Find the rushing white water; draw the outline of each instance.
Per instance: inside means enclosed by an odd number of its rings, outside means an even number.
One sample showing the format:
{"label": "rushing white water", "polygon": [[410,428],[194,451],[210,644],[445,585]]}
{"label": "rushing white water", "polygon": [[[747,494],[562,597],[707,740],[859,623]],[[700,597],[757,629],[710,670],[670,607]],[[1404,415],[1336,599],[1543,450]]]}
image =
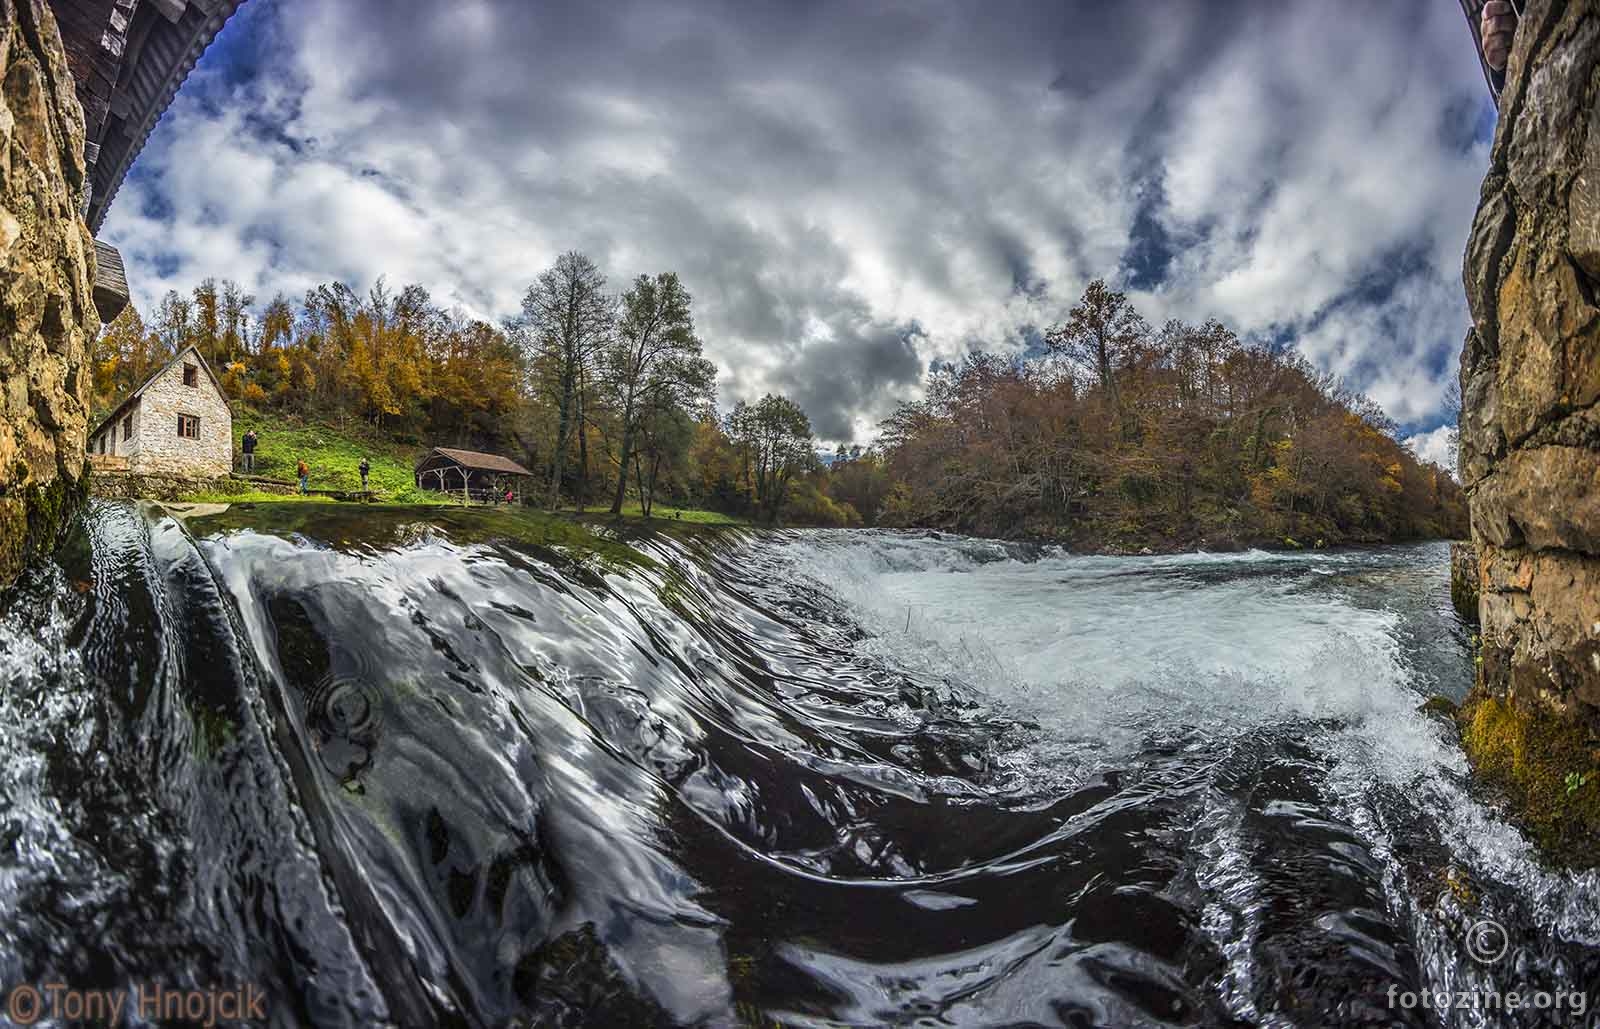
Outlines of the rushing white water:
{"label": "rushing white water", "polygon": [[[1435,842],[1438,881],[1468,882],[1496,893],[1478,912],[1589,947],[1600,944],[1600,876],[1548,870],[1518,831],[1472,793],[1453,725],[1418,709],[1431,694],[1461,700],[1472,676],[1467,634],[1446,609],[1441,546],[1363,551],[1098,557],[940,535],[806,532],[780,548],[786,569],[839,601],[870,633],[858,646],[877,661],[943,678],[990,712],[1038,726],[1038,731],[1007,757],[1012,783],[1029,792],[1067,788],[1110,770],[1136,773],[1155,751],[1206,755],[1220,767],[1271,732],[1310,746],[1326,808],[1379,865],[1390,914],[1413,932],[1429,980],[1436,989],[1515,989],[1523,974],[1510,965],[1482,968],[1461,953],[1458,920],[1468,919],[1448,889],[1417,897],[1418,870],[1396,855],[1421,831]],[[1240,1018],[1273,1024],[1250,1000],[1261,860],[1238,836],[1239,810],[1213,802],[1195,823],[1196,881],[1209,896],[1206,925],[1231,963],[1219,986]],[[1513,939],[1524,959],[1542,949],[1535,939]],[[1510,1024],[1473,1014],[1447,1024]]]}
{"label": "rushing white water", "polygon": [[[283,1025],[664,1025],[1529,1026],[1600,1021],[1465,1009],[1446,1015],[1394,1008],[1396,991],[1570,989],[1600,981],[1600,879],[1549,869],[1468,776],[1451,721],[1417,711],[1427,696],[1462,697],[1471,681],[1470,632],[1448,606],[1442,545],[1305,553],[1105,558],[934,534],[848,532],[664,534],[635,542],[647,558],[581,556],[489,539],[471,513],[440,512],[431,524],[392,512],[300,506],[217,523],[199,539],[159,512],[101,504],[84,535],[0,607],[0,981],[262,983]],[[1486,920],[1503,927],[1509,953],[1481,961],[1468,945]]]}
{"label": "rushing white water", "polygon": [[1358,554],[1192,554],[1154,557],[1075,557],[1053,549],[1035,555],[997,543],[928,536],[819,534],[792,542],[788,555],[794,571],[838,594],[874,635],[867,645],[890,664],[950,674],[1010,716],[1039,724],[1055,750],[1040,772],[1090,772],[1125,761],[1150,739],[1181,731],[1208,739],[1290,719],[1338,719],[1383,737],[1382,761],[1374,770],[1393,779],[1411,775],[1421,764],[1447,760],[1436,724],[1415,710],[1427,694],[1413,689],[1414,674],[1397,634],[1399,614],[1383,607],[1360,606],[1336,577],[1360,569]]}

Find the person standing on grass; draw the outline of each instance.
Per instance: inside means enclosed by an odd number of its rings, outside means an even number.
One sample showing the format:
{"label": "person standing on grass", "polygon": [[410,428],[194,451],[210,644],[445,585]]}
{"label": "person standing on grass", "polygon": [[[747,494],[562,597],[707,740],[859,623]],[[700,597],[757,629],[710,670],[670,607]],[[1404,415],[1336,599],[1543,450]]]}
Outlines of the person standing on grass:
{"label": "person standing on grass", "polygon": [[364,455],[358,467],[361,483],[361,489],[364,493],[368,491],[368,485],[370,470],[370,462]]}
{"label": "person standing on grass", "polygon": [[309,476],[309,468],[303,458],[298,461],[297,468],[297,473],[299,481],[299,490],[302,495],[308,494]]}
{"label": "person standing on grass", "polygon": [[256,432],[253,428],[245,433],[242,439],[243,470],[247,475],[254,472],[254,457],[258,439]]}

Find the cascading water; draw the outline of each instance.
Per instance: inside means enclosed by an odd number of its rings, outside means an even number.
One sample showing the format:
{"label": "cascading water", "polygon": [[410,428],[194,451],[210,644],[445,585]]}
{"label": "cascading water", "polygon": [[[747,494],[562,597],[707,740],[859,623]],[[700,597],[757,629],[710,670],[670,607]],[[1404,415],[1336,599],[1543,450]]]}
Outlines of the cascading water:
{"label": "cascading water", "polygon": [[[273,528],[266,512],[186,528],[155,509],[98,504],[80,540],[12,593],[0,617],[0,984],[67,982],[81,989],[255,983],[276,1025],[1600,1025],[1592,1005],[1510,1011],[1396,1004],[1421,992],[1600,991],[1600,879],[1548,870],[1469,784],[1448,723],[1417,711],[1428,695],[1462,696],[1471,679],[1468,635],[1448,607],[1442,545],[1299,554],[1101,558],[953,537],[872,532],[658,535],[595,554],[493,539],[468,516],[320,508]],[[1506,953],[1487,953],[1473,926],[1500,926]]]}

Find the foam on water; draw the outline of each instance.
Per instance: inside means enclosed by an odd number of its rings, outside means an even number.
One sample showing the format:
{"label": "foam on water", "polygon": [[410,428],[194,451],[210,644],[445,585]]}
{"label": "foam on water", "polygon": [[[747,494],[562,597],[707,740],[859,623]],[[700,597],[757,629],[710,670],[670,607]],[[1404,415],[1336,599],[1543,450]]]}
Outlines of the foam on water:
{"label": "foam on water", "polygon": [[[1600,942],[1600,875],[1548,869],[1520,833],[1471,789],[1454,729],[1417,708],[1441,682],[1454,680],[1459,701],[1470,659],[1464,642],[1419,648],[1413,629],[1419,614],[1396,609],[1392,556],[1382,552],[1195,554],[1108,558],[944,536],[808,533],[791,538],[782,553],[792,571],[837,596],[870,633],[860,648],[886,664],[944,678],[986,707],[1040,727],[1038,734],[1008,758],[1012,771],[1045,791],[1139,763],[1141,753],[1163,745],[1226,754],[1253,732],[1289,724],[1326,762],[1324,788],[1331,807],[1380,864],[1390,907],[1414,934],[1424,969],[1436,988],[1515,987],[1523,980],[1506,968],[1487,972],[1467,958],[1457,927],[1448,926],[1397,855],[1420,833],[1437,844],[1441,871],[1500,891],[1477,912],[1591,948]],[[1195,872],[1201,889],[1215,898],[1206,908],[1205,926],[1230,961],[1218,987],[1239,1018],[1274,1025],[1251,1001],[1259,873],[1237,834],[1238,810],[1209,806],[1193,837],[1204,858]]]}
{"label": "foam on water", "polygon": [[[113,985],[155,977],[258,980],[305,1024],[733,1024],[1391,1025],[1384,989],[1536,986],[1600,976],[1600,881],[1550,870],[1470,782],[1450,723],[1417,713],[1426,694],[1462,695],[1472,677],[1467,632],[1448,607],[1442,546],[1325,553],[1081,557],[1054,548],[922,534],[816,532],[643,538],[649,562],[589,563],[542,548],[473,540],[472,521],[416,525],[392,513],[334,508],[192,536],[173,520],[125,505],[99,505],[87,521],[88,539],[0,616],[0,982],[43,976]],[[1463,951],[1467,929],[1484,916],[1505,922],[1517,959],[1486,968]],[[1537,1024],[1451,1017],[1446,1025]]]}
{"label": "foam on water", "polygon": [[1390,736],[1379,771],[1391,776],[1412,774],[1420,750],[1436,761],[1438,732],[1415,709],[1419,699],[1407,686],[1411,675],[1395,633],[1399,618],[1393,611],[1359,606],[1320,577],[1308,583],[1308,573],[1351,567],[1348,555],[1201,554],[1135,558],[1074,557],[1053,549],[1035,553],[989,541],[886,535],[813,534],[790,543],[793,570],[836,593],[873,634],[866,646],[887,663],[945,675],[969,686],[984,701],[1045,729],[1056,762],[1075,753],[1085,770],[1124,760],[1153,736],[1169,735],[1177,728],[1208,738],[1286,719],[1333,719]]}

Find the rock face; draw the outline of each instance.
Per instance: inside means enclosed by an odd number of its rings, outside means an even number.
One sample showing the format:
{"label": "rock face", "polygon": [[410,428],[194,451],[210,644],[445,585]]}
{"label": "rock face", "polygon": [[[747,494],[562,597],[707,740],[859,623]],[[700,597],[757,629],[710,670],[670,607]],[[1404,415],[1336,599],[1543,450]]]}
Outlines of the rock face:
{"label": "rock face", "polygon": [[[1473,537],[1480,559],[1482,651],[1477,696],[1484,705],[1466,739],[1481,769],[1494,771],[1529,810],[1542,807],[1535,791],[1600,767],[1600,517],[1600,91],[1600,0],[1531,0],[1516,33],[1492,154],[1465,260],[1464,277],[1473,323],[1463,350],[1460,472],[1468,493]],[[1534,828],[1545,841],[1567,848],[1598,827],[1567,823]],[[1581,791],[1600,791],[1598,775],[1553,809],[1598,809]],[[1518,754],[1515,769],[1491,755]]]}
{"label": "rock face", "polygon": [[1451,590],[1452,605],[1465,621],[1474,624],[1478,622],[1480,589],[1480,568],[1476,548],[1469,542],[1458,541],[1451,544],[1450,554]]}
{"label": "rock face", "polygon": [[78,212],[85,175],[83,117],[52,12],[43,0],[0,0],[0,587],[10,582],[29,555],[53,545],[83,494],[86,411],[82,397],[89,348],[100,323],[91,297],[94,272],[92,240]]}

